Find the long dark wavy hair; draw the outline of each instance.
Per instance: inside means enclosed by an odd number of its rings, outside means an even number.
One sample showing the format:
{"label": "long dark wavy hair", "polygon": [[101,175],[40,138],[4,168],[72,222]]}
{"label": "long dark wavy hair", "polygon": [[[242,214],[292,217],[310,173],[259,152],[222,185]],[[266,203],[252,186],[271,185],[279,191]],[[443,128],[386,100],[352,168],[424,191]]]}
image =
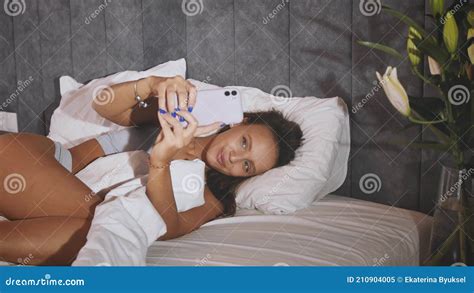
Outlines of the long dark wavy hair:
{"label": "long dark wavy hair", "polygon": [[[260,124],[267,126],[271,130],[274,137],[277,142],[278,158],[277,162],[274,168],[286,165],[294,159],[296,149],[302,145],[304,139],[300,126],[296,123],[285,118],[281,112],[276,110],[269,111],[244,113],[244,120],[243,125]],[[250,177],[239,177],[229,176],[210,168],[206,172],[206,183],[216,198],[223,204],[224,208],[223,216],[233,216],[236,211],[236,203],[235,201],[236,191],[239,185]],[[226,126],[218,132],[218,134],[228,130],[231,126]]]}

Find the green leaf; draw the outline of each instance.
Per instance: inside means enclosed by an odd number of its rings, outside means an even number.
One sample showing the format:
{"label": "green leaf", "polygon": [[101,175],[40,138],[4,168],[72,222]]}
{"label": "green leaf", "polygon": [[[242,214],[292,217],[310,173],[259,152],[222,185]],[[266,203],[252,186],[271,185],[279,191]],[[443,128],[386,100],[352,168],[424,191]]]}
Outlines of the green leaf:
{"label": "green leaf", "polygon": [[383,52],[391,55],[400,59],[403,59],[403,57],[399,52],[392,48],[378,43],[369,42],[365,41],[357,41],[358,44],[374,49],[379,50]]}
{"label": "green leaf", "polygon": [[412,107],[417,112],[429,120],[440,119],[439,115],[445,109],[445,105],[444,101],[440,98],[436,97],[417,97],[409,96],[409,101],[411,109]]}
{"label": "green leaf", "polygon": [[402,146],[406,146],[415,148],[420,149],[430,149],[440,151],[445,151],[449,149],[449,146],[436,142],[428,141],[430,142],[412,142],[405,140],[392,140],[393,143]]}
{"label": "green leaf", "polygon": [[442,47],[436,44],[436,41],[430,38],[428,39],[424,39],[416,38],[416,37],[412,39],[418,49],[426,55],[430,56],[436,60],[439,64],[443,65],[446,63],[450,56],[448,52]]}
{"label": "green leaf", "polygon": [[398,18],[403,22],[409,26],[413,27],[424,37],[428,35],[426,31],[412,19],[404,14],[387,6],[382,6],[382,9],[393,16],[397,17]]}

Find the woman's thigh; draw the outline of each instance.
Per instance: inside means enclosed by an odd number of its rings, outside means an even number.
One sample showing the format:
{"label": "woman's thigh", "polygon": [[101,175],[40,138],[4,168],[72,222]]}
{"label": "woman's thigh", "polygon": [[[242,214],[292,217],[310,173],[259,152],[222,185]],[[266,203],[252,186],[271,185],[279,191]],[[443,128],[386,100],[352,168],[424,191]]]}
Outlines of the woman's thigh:
{"label": "woman's thigh", "polygon": [[0,221],[0,260],[27,265],[70,265],[75,259],[79,251],[86,244],[86,237],[91,224],[91,220],[87,219],[67,217],[46,217],[40,218],[12,221]]}
{"label": "woman's thigh", "polygon": [[62,216],[84,218],[92,218],[96,205],[102,201],[103,197],[93,194],[88,187],[60,164],[54,157],[54,143],[45,136],[25,133],[0,135],[0,214],[12,220],[51,216]]}

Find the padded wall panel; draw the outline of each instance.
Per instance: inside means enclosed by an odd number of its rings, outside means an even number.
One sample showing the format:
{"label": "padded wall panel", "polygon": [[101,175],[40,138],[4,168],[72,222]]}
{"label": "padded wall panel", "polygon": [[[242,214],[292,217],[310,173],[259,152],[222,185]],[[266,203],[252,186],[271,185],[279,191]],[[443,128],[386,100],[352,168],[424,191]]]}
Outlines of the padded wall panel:
{"label": "padded wall panel", "polygon": [[[260,88],[267,92],[271,92],[276,86],[289,86],[289,6],[286,1],[276,0],[266,0],[258,1],[244,0],[234,1],[235,27],[235,64],[236,84]],[[269,17],[270,14],[274,16]]]}
{"label": "padded wall panel", "polygon": [[[352,105],[363,104],[353,116],[351,132],[352,142],[352,177],[352,196],[357,198],[384,203],[406,208],[418,209],[420,158],[421,151],[408,147],[409,143],[395,144],[396,140],[411,142],[420,140],[420,131],[418,127],[402,132],[402,128],[409,123],[391,105],[378,84],[375,74],[376,70],[383,73],[388,65],[398,67],[399,79],[408,91],[414,95],[421,95],[422,84],[418,79],[413,77],[409,66],[409,62],[406,58],[402,61],[386,54],[365,48],[355,43],[358,40],[366,40],[383,43],[392,46],[401,52],[405,50],[405,38],[407,34],[407,28],[405,24],[383,12],[372,16],[365,15],[359,6],[359,1],[354,1],[352,11],[353,15],[352,82]],[[424,1],[384,1],[384,4],[401,11],[419,21],[423,21]],[[369,93],[374,94],[366,98]]]}
{"label": "padded wall panel", "polygon": [[42,120],[42,110],[48,102],[43,93],[41,72],[42,68],[41,51],[41,37],[43,26],[39,19],[38,8],[38,0],[27,1],[25,5],[24,13],[13,17],[14,24],[15,55],[17,83],[22,83],[26,84],[28,79],[30,81],[21,93],[18,98],[19,131],[33,132],[43,134],[44,132],[44,124]]}
{"label": "padded wall panel", "polygon": [[70,24],[70,5],[69,0],[42,0],[39,6],[39,19],[42,24],[40,37],[41,43],[41,58],[42,62],[41,71],[43,77],[42,82],[43,92],[45,104],[41,105],[37,110],[40,115],[48,106],[56,100],[60,100],[59,83],[59,77],[63,75],[72,75],[72,69],[71,47]]}
{"label": "padded wall panel", "polygon": [[6,14],[4,10],[0,10],[0,66],[3,70],[0,70],[0,111],[17,112],[17,108],[18,102],[16,92],[16,76],[15,63],[13,29],[13,21],[12,17]]}
{"label": "padded wall panel", "polygon": [[186,19],[181,9],[181,5],[180,1],[168,0],[157,1],[153,0],[142,0],[143,14],[144,64],[145,69],[167,61],[186,57]]}
{"label": "padded wall panel", "polygon": [[143,55],[144,51],[143,46],[143,32],[142,28],[143,21],[142,4],[142,0],[110,1],[110,3],[105,11],[107,46],[107,73],[113,73],[125,70],[140,70],[144,68]]}
{"label": "padded wall panel", "polygon": [[235,84],[234,63],[235,34],[234,27],[234,9],[233,0],[207,0],[202,2],[203,5],[198,5],[195,10],[191,10],[192,6],[183,7],[183,15],[186,11],[187,50],[188,74],[192,78],[223,86]]}
{"label": "padded wall panel", "polygon": [[71,45],[73,65],[73,75],[79,82],[83,82],[106,75],[107,69],[107,63],[105,19],[105,10],[109,4],[105,5],[103,0],[88,0],[78,1],[70,0],[71,21]]}
{"label": "padded wall panel", "polygon": [[[315,96],[320,98],[324,97],[341,96],[350,107],[351,103],[351,32],[351,0],[332,1],[328,0],[305,0],[290,2],[290,87],[294,96]],[[335,193],[342,195],[350,195],[350,163],[349,161],[348,175],[344,184]]]}

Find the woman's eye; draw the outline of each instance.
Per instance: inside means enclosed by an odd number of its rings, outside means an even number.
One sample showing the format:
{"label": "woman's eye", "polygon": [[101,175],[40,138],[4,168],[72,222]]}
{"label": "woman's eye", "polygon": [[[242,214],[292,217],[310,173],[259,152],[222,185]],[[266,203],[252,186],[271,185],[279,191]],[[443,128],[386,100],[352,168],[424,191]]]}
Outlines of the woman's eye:
{"label": "woman's eye", "polygon": [[249,164],[246,160],[244,163],[244,169],[246,173],[248,173],[250,168]]}
{"label": "woman's eye", "polygon": [[247,141],[245,137],[243,137],[242,141],[242,145],[245,149],[247,146]]}

